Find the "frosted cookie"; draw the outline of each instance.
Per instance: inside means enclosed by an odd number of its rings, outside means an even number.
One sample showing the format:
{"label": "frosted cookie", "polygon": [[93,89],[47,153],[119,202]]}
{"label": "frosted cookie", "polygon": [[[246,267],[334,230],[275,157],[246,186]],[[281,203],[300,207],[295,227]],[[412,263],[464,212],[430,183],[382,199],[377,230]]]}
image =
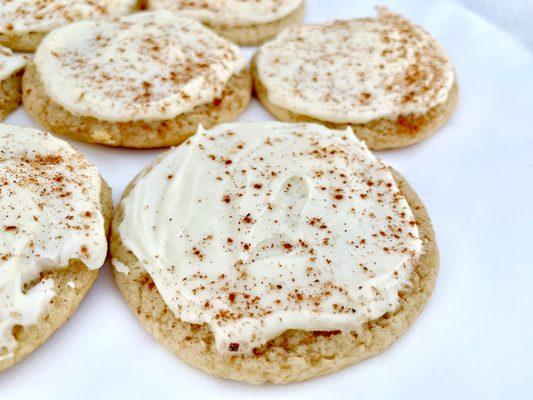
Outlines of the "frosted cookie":
{"label": "frosted cookie", "polygon": [[14,54],[10,49],[0,46],[0,121],[4,120],[13,110],[17,108],[21,101],[22,97],[21,89],[22,85],[22,76],[24,67],[26,64],[26,60],[24,56]]}
{"label": "frosted cookie", "polygon": [[0,371],[12,366],[48,339],[50,335],[69,319],[98,276],[98,270],[105,261],[107,249],[106,234],[112,211],[111,192],[100,176],[95,166],[91,164],[78,152],[65,142],[39,130],[0,124],[0,240]]}
{"label": "frosted cookie", "polygon": [[35,51],[42,39],[52,30],[79,20],[108,18],[127,14],[138,9],[138,0],[0,0],[0,43],[18,51]]}
{"label": "frosted cookie", "polygon": [[144,170],[127,188],[114,215],[111,244],[115,278],[121,292],[146,329],[168,348],[189,364],[216,376],[257,384],[265,382],[285,383],[303,380],[333,372],[382,351],[403,333],[416,317],[431,295],[438,269],[438,255],[431,223],[422,203],[399,174],[382,164],[350,130],[336,131],[317,124],[268,123],[224,124],[207,131],[201,130],[187,142],[161,156],[156,163]]}
{"label": "frosted cookie", "polygon": [[199,21],[225,38],[240,45],[247,46],[253,46],[258,45],[273,37],[287,27],[301,23],[305,13],[305,0],[192,0],[145,0],[147,8],[157,10],[169,10],[178,12],[185,16]]}
{"label": "frosted cookie", "polygon": [[55,30],[44,39],[35,56],[34,62],[28,65],[23,81],[23,103],[30,115],[51,131],[85,141],[115,146],[143,148],[168,146],[178,144],[195,132],[198,125],[210,126],[235,119],[248,104],[251,94],[251,77],[239,48],[214,34],[199,23],[165,11],[135,14],[110,21],[83,21]]}
{"label": "frosted cookie", "polygon": [[457,90],[452,64],[439,44],[426,32],[402,17],[378,7],[378,17],[340,21],[316,25],[309,25],[288,29],[260,48],[255,57],[254,82],[257,95],[261,103],[275,116],[281,120],[295,122],[318,122],[337,129],[342,129],[349,125],[360,139],[365,140],[370,149],[383,149],[407,146],[422,140],[435,131],[447,121],[455,107]]}

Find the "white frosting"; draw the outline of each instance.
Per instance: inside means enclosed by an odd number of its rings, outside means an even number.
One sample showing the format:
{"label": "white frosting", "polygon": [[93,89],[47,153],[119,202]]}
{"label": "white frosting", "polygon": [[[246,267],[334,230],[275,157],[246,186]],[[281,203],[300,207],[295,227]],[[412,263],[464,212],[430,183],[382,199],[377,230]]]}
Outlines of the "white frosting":
{"label": "white frosting", "polygon": [[130,271],[128,266],[127,266],[119,260],[117,259],[112,259],[112,263],[114,267],[117,271],[126,275],[128,275]]}
{"label": "white frosting", "polygon": [[243,26],[268,23],[279,20],[287,16],[298,8],[303,2],[303,0],[191,0],[148,0],[149,9],[176,11],[185,16],[191,18],[207,23]]}
{"label": "white frosting", "polygon": [[67,267],[70,259],[80,259],[89,269],[98,269],[106,258],[107,244],[104,229],[104,219],[101,211],[100,198],[101,179],[96,168],[68,144],[46,133],[32,129],[0,124],[0,232],[0,360],[11,356],[18,343],[12,335],[13,326],[27,327],[38,322],[55,294],[53,279],[41,278],[40,274],[53,268]]}
{"label": "white frosting", "polygon": [[431,108],[447,100],[454,78],[452,64],[438,43],[426,32],[399,16],[379,7],[379,18],[356,19],[316,25],[298,26],[284,31],[273,40],[260,48],[256,59],[258,76],[267,90],[269,102],[285,109],[321,120],[339,123],[363,123],[382,118],[395,118],[401,115],[424,114]]}
{"label": "white frosting", "polygon": [[364,323],[397,308],[398,291],[408,283],[413,263],[422,250],[418,229],[406,200],[399,193],[391,172],[349,131],[336,131],[314,124],[271,123],[225,124],[208,131],[200,130],[193,138],[163,156],[137,180],[136,185],[123,202],[124,218],[118,227],[123,242],[153,279],[165,302],[179,319],[193,323],[209,323],[219,351],[248,351],[289,329],[318,330],[356,330]]}
{"label": "white frosting", "polygon": [[26,60],[24,56],[19,54],[14,54],[11,49],[7,48],[3,46],[0,46],[0,82],[8,78],[19,71],[24,68],[26,64]]}
{"label": "white frosting", "polygon": [[22,34],[34,32],[48,32],[56,28],[70,23],[76,21],[86,19],[94,19],[124,15],[134,11],[138,0],[0,0],[0,33],[7,34]]}
{"label": "white frosting", "polygon": [[108,121],[162,120],[169,119],[190,111],[196,106],[210,102],[220,97],[227,82],[245,66],[245,61],[238,47],[217,36],[197,22],[165,11],[135,14],[110,21],[83,21],[54,30],[44,39],[35,56],[35,63],[46,92],[54,101],[75,115],[89,116]]}

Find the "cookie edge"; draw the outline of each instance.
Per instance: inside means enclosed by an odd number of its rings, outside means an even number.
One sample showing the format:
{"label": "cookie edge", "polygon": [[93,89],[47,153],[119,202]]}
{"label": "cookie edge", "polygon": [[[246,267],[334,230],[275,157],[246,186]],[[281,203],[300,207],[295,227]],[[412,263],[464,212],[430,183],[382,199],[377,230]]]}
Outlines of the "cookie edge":
{"label": "cookie edge", "polygon": [[22,77],[25,69],[23,68],[0,82],[0,122],[6,119],[22,102]]}

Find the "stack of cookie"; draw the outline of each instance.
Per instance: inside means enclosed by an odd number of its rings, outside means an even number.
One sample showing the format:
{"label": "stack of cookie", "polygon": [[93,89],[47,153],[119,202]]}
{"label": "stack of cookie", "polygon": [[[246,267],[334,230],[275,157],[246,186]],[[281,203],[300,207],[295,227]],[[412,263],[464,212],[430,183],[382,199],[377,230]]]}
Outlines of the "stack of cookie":
{"label": "stack of cookie", "polygon": [[[27,113],[50,132],[91,143],[132,148],[177,147],[161,155],[128,186],[112,218],[110,249],[118,288],[145,328],[185,362],[216,376],[253,383],[300,381],[339,370],[384,350],[409,327],[430,297],[438,270],[438,252],[430,219],[420,199],[400,174],[384,164],[370,151],[408,146],[427,138],[446,122],[456,106],[457,86],[452,64],[437,41],[417,25],[381,7],[377,17],[299,26],[305,11],[304,0],[208,1],[16,0],[0,6],[0,43],[17,51],[36,51],[33,59],[0,47],[0,114],[4,119],[22,100]],[[0,125],[0,211],[5,217],[0,227],[0,370],[11,366],[43,342],[69,318],[91,286],[106,258],[108,229],[111,219],[110,190],[94,166],[65,142],[38,130]],[[260,103],[280,122],[232,123],[249,105],[253,87]],[[261,45],[248,68],[238,45]]]}

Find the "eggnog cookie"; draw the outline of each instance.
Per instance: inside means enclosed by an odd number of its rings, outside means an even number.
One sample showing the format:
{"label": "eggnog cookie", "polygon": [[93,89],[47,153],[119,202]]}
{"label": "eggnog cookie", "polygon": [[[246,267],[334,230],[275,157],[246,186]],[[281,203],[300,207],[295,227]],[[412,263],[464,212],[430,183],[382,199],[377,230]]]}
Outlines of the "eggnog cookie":
{"label": "eggnog cookie", "polygon": [[143,171],[128,187],[114,215],[111,244],[115,278],[121,292],[146,329],[169,349],[189,364],[216,376],[257,384],[265,382],[285,383],[303,380],[336,371],[382,351],[403,333],[420,312],[432,292],[438,269],[438,253],[430,220],[421,202],[400,175],[382,164],[350,130],[336,131],[317,124],[270,123],[226,124],[207,131],[201,130],[190,140],[160,157],[155,164]]}
{"label": "eggnog cookie", "polygon": [[14,54],[10,49],[0,46],[0,121],[4,120],[13,110],[17,108],[21,101],[22,96],[21,91],[21,86],[23,70],[27,60],[23,56]]}
{"label": "eggnog cookie", "polygon": [[52,30],[79,20],[108,18],[127,14],[138,9],[138,0],[0,0],[0,43],[18,51],[35,51],[42,39]]}
{"label": "eggnog cookie", "polygon": [[378,17],[340,21],[323,24],[294,27],[283,32],[272,41],[262,46],[256,54],[253,72],[256,92],[261,103],[275,116],[281,120],[295,122],[318,122],[332,128],[342,129],[350,125],[357,136],[365,141],[371,149],[383,149],[407,146],[424,139],[445,123],[452,114],[456,104],[457,90],[452,64],[439,44],[426,32],[402,17],[378,7]]}
{"label": "eggnog cookie", "polygon": [[111,191],[101,178],[96,168],[69,145],[47,133],[32,129],[0,124],[0,210],[2,217],[0,224],[0,335],[0,371],[11,366],[33,351],[70,318],[98,276],[98,270],[105,261],[107,249],[106,235],[112,211]]}
{"label": "eggnog cookie", "polygon": [[245,68],[245,61],[238,47],[217,36],[197,22],[165,11],[134,14],[111,21],[83,21],[53,31],[43,41],[23,80],[23,102],[29,114],[43,125],[54,132],[85,141],[115,146],[143,148],[168,146],[180,143],[196,131],[198,124],[210,126],[236,118],[248,104],[251,94],[251,75]]}
{"label": "eggnog cookie", "polygon": [[287,27],[301,23],[305,13],[305,0],[299,0],[192,0],[146,0],[147,8],[157,10],[166,10],[175,11],[185,16],[199,21],[225,38],[240,45],[247,46],[253,46],[258,45],[273,37]]}

